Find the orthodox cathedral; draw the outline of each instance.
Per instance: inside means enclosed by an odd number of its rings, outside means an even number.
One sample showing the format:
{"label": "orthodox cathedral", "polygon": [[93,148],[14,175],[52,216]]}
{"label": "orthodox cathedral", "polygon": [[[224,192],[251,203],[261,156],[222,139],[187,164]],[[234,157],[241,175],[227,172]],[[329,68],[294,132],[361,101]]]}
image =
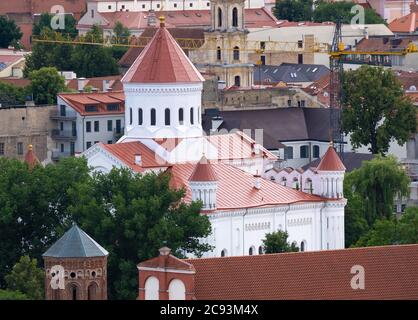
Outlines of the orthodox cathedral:
{"label": "orthodox cathedral", "polygon": [[[343,183],[345,168],[331,144],[318,167],[297,177],[302,185],[297,186],[283,185],[280,179],[274,180],[271,175],[276,156],[242,132],[236,131],[231,133],[206,136],[202,130],[201,109],[203,78],[199,72],[166,29],[162,17],[160,27],[122,79],[126,99],[124,136],[115,144],[96,144],[83,153],[91,167],[100,172],[108,172],[114,167],[124,167],[139,173],[167,171],[171,173],[171,185],[175,188],[186,188],[185,203],[200,200],[203,204],[201,213],[207,215],[212,224],[212,235],[204,240],[215,247],[205,257],[249,255],[262,254],[262,241],[266,234],[278,230],[287,230],[291,242],[295,241],[302,251],[344,248],[344,208],[346,201],[343,196]],[[311,186],[307,190],[300,186],[307,183]],[[229,20],[220,10],[223,19]]]}

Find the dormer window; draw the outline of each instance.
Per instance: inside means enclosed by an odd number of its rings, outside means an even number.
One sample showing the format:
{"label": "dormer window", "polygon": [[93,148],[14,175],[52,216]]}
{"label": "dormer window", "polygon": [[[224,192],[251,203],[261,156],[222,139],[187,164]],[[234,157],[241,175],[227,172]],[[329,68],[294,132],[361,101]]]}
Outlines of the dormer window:
{"label": "dormer window", "polygon": [[86,105],[85,108],[85,112],[98,112],[98,106],[94,105]]}
{"label": "dormer window", "polygon": [[107,107],[107,111],[118,111],[119,109],[119,105],[117,104],[108,104]]}

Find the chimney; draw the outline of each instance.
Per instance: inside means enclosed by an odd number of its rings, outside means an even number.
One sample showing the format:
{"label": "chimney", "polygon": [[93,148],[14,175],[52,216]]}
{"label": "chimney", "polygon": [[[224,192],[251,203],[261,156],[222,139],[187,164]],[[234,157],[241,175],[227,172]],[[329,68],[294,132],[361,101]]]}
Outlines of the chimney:
{"label": "chimney", "polygon": [[85,86],[86,78],[78,78],[77,81],[78,86],[78,90],[79,92],[83,92]]}
{"label": "chimney", "polygon": [[111,91],[110,88],[110,80],[103,80],[103,92],[107,92]]}
{"label": "chimney", "polygon": [[135,161],[134,161],[136,165],[142,166],[142,158],[141,154],[135,154]]}
{"label": "chimney", "polygon": [[151,10],[149,10],[147,21],[147,25],[151,27],[155,27],[157,25],[157,21],[155,12],[152,8]]}

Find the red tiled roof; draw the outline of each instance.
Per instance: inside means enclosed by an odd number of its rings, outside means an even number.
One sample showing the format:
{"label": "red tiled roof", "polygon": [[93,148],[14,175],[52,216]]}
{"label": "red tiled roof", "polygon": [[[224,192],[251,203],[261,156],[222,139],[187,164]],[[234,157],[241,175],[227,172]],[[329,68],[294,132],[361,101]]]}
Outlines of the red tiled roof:
{"label": "red tiled roof", "polygon": [[315,168],[319,171],[345,171],[346,169],[340,158],[336,152],[333,146],[329,146],[328,149],[322,158],[317,168]]}
{"label": "red tiled roof", "polygon": [[[62,93],[57,95],[65,101],[76,111],[82,115],[114,114],[123,114],[125,106],[124,105],[125,101],[124,92],[102,92],[98,93]],[[114,110],[110,111],[106,109],[106,105],[112,103],[119,103],[119,110]],[[99,108],[97,112],[86,112],[85,109],[86,105],[95,105]]]}
{"label": "red tiled roof", "polygon": [[[99,89],[97,90],[102,91],[104,90],[103,86],[103,82],[106,80],[109,81],[109,87],[112,91],[116,91],[123,90],[123,87],[121,83],[121,77],[122,76],[119,75],[115,76],[99,77],[89,78],[85,79],[84,82],[85,87],[87,86],[91,86],[94,88]],[[67,87],[74,90],[78,90],[78,79],[72,79],[67,82]]]}
{"label": "red tiled roof", "polygon": [[387,37],[380,37],[376,38],[367,38],[369,39],[364,38],[359,41],[356,46],[356,51],[398,51],[406,49],[408,47],[409,43],[413,41],[411,38],[407,37],[403,38]]}
{"label": "red tiled roof", "polygon": [[189,181],[197,181],[201,182],[206,181],[217,181],[218,179],[214,170],[211,164],[205,156],[203,156],[201,160],[195,165],[195,168],[192,174],[189,179]]}
{"label": "red tiled roof", "polygon": [[148,83],[161,83],[184,82],[203,82],[204,79],[168,31],[162,24],[152,39],[147,45],[135,61],[123,78],[121,82]]}
{"label": "red tiled roof", "polygon": [[1,82],[13,85],[19,87],[23,87],[27,86],[32,82],[28,79],[12,78],[0,78],[0,82]]}
{"label": "red tiled roof", "polygon": [[[168,165],[166,161],[161,158],[143,144],[139,142],[126,142],[128,143],[108,144],[102,144],[103,148],[115,156],[129,167],[136,172],[143,172],[145,168],[158,167],[165,167]],[[135,163],[135,155],[141,155],[142,166]]]}
{"label": "red tiled roof", "polygon": [[[418,245],[400,245],[336,250],[328,250],[313,252],[290,253],[198,259],[188,259],[184,261],[192,264],[196,270],[195,279],[195,297],[199,300],[238,300],[325,299],[418,299]],[[351,267],[361,265],[365,271],[365,290],[352,290],[351,281],[355,274],[351,274]]]}
{"label": "red tiled roof", "polygon": [[[167,29],[173,37],[175,39],[190,39],[201,40],[203,45],[204,39],[204,29],[200,28],[167,28]],[[118,64],[124,67],[130,67],[143,50],[143,48],[139,47],[131,47],[122,57],[119,61]],[[158,28],[146,28],[139,38],[152,38],[155,34]],[[188,49],[182,49],[188,55]]]}
{"label": "red tiled roof", "polygon": [[394,19],[393,21],[389,23],[388,27],[392,32],[407,33],[411,33],[415,32],[418,28],[418,16],[416,12],[411,12],[411,13],[405,16],[398,18]]}
{"label": "red tiled roof", "polygon": [[[265,179],[261,179],[261,185],[259,189],[254,187],[257,178],[250,174],[230,165],[219,163],[213,163],[212,168],[218,179],[217,206],[218,210],[227,210],[245,208],[269,206],[288,204],[302,202],[317,202],[326,200],[318,196],[309,194],[287,187],[281,185]],[[187,202],[191,202],[192,197],[188,179],[191,175],[196,165],[188,162],[187,164],[176,164],[171,167],[171,171],[172,177],[171,186],[179,189],[185,186],[186,192],[184,200]]]}
{"label": "red tiled roof", "polygon": [[[180,270],[195,271],[193,265],[170,254],[166,255],[161,255],[159,256],[151,259],[140,263],[137,265],[139,268],[156,268],[171,269]],[[166,249],[170,250],[167,248],[163,248],[160,250],[165,249]]]}
{"label": "red tiled roof", "polygon": [[[166,19],[166,27],[172,27],[199,28],[209,27],[211,24],[211,10],[190,10],[182,11],[178,10],[176,11],[159,11],[157,15],[164,15]],[[99,13],[108,22],[105,26],[105,28],[114,28],[116,22],[118,21],[131,30],[137,30],[146,29],[148,26],[148,12],[140,12],[121,11],[117,12]],[[245,27],[248,28],[274,27],[278,25],[278,21],[272,13],[265,8],[258,8],[256,9],[245,9]],[[88,28],[92,25],[80,25],[79,23],[78,28]]]}

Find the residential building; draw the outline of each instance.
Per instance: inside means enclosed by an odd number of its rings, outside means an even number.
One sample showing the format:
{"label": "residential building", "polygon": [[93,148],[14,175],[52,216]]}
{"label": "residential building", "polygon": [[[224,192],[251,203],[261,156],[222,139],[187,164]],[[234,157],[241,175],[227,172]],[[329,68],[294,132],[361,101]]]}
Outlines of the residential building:
{"label": "residential building", "polygon": [[316,81],[329,74],[330,71],[325,65],[303,64],[283,63],[279,65],[261,65],[254,68],[254,83],[256,84],[275,85],[280,83],[284,83],[290,86],[299,86],[304,88]]}
{"label": "residential building", "polygon": [[56,111],[56,106],[4,106],[0,108],[0,157],[16,158],[23,161],[30,144],[42,163],[47,163],[51,161],[51,152],[55,142],[51,139],[50,132],[55,127],[55,123],[50,118],[51,112]]}
{"label": "residential building", "polygon": [[25,64],[25,56],[29,52],[17,51],[9,49],[0,49],[0,78],[14,78],[16,79],[23,78],[23,71]]}
{"label": "residential building", "polygon": [[54,113],[51,115],[51,119],[55,121],[55,127],[51,132],[52,138],[56,141],[52,156],[53,160],[59,160],[59,158],[71,156],[82,153],[93,145],[99,143],[114,143],[123,135],[125,123],[124,120],[124,93],[116,90],[115,92],[81,93],[62,93],[57,96],[57,106]]}
{"label": "residential building", "polygon": [[201,105],[204,79],[168,31],[162,17],[159,29],[122,79],[126,99],[125,118],[125,135],[115,144],[96,144],[83,153],[88,163],[95,171],[108,172],[114,167],[127,168],[134,172],[170,172],[172,188],[185,188],[184,202],[189,203],[195,199],[203,202],[201,213],[207,215],[212,225],[212,235],[202,240],[215,248],[205,256],[252,255],[259,251],[266,233],[278,230],[287,230],[290,241],[296,241],[303,251],[335,249],[344,247],[344,207],[346,203],[342,193],[342,182],[344,178],[344,167],[332,147],[328,147],[322,160],[324,168],[313,177],[314,192],[303,192],[262,178],[262,174],[273,166],[278,158],[244,132],[239,131],[207,136],[202,130]]}

